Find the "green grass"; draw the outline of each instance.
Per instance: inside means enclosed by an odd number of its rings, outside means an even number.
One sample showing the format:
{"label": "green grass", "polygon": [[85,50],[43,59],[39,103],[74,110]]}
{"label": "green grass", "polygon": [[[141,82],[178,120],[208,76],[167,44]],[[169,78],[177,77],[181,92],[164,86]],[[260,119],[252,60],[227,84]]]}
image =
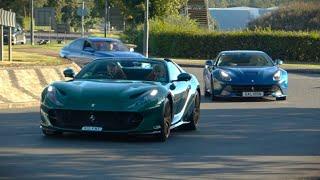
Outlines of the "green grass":
{"label": "green grass", "polygon": [[[43,66],[60,65],[70,63],[69,61],[61,58],[57,56],[54,56],[46,55],[42,53],[44,48],[46,47],[41,47],[37,53],[37,51],[33,52],[29,52],[19,51],[19,49],[26,48],[28,48],[28,45],[22,45],[20,46],[14,46],[12,53],[13,61],[11,62],[8,61],[8,47],[5,46],[4,51],[4,61],[0,62],[0,67],[9,67],[14,66],[12,67],[29,66]],[[33,50],[36,49],[35,47]]]}

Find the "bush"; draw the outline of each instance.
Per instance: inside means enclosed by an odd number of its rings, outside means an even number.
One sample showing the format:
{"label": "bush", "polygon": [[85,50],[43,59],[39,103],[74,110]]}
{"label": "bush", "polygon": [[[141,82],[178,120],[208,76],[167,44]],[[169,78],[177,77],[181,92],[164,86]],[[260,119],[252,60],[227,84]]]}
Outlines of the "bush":
{"label": "bush", "polygon": [[250,29],[262,28],[269,28],[273,30],[279,30],[296,31],[303,30],[301,31],[320,30],[320,3],[318,2],[307,3],[301,2],[296,2],[286,6],[282,6],[277,10],[267,15],[252,21],[248,25]]}
{"label": "bush", "polygon": [[[210,59],[215,57],[220,51],[229,50],[260,50],[266,52],[273,58],[279,58],[287,61],[315,62],[320,63],[320,34],[316,33],[275,31],[254,31],[232,32],[209,32],[201,31],[195,32],[181,31],[183,32],[175,31],[150,31],[150,38],[149,47],[151,56],[161,57],[182,58]],[[138,31],[131,42],[137,44],[139,48],[137,50],[141,52],[143,35],[142,31]]]}

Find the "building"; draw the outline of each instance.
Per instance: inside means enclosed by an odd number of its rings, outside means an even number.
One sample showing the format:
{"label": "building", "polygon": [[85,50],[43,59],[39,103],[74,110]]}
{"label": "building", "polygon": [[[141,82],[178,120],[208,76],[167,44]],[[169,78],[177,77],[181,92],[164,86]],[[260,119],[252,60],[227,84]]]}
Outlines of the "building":
{"label": "building", "polygon": [[224,31],[228,31],[241,30],[247,28],[248,23],[253,20],[260,17],[261,16],[271,12],[277,9],[277,7],[267,8],[261,8],[241,7],[233,7],[231,8],[209,8],[209,12],[211,16],[215,20],[217,24],[218,30]]}

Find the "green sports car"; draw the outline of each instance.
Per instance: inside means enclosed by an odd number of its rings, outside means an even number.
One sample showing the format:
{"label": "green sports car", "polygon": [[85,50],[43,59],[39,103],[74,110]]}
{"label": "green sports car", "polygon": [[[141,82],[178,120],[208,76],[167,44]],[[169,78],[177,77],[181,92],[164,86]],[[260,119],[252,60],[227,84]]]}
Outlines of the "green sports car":
{"label": "green sports car", "polygon": [[60,134],[64,132],[113,133],[138,134],[151,134],[157,137],[158,140],[164,141],[169,137],[171,129],[180,126],[186,129],[192,130],[196,130],[199,119],[200,109],[200,90],[199,83],[195,76],[186,72],[174,62],[168,59],[161,60],[157,59],[131,59],[126,58],[112,59],[109,58],[105,59],[97,59],[88,64],[76,75],[72,69],[68,69],[64,70],[64,75],[72,80],[55,82],[45,88],[42,93],[40,110],[41,118],[41,127],[44,135],[49,136]]}

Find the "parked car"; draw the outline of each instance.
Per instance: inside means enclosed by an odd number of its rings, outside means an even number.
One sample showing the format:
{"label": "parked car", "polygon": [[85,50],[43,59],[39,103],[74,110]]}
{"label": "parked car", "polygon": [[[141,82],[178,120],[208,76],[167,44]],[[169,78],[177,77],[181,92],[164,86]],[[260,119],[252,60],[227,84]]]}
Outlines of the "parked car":
{"label": "parked car", "polygon": [[286,100],[288,89],[288,75],[286,71],[279,67],[284,61],[278,59],[274,61],[265,53],[260,51],[223,51],[213,60],[207,60],[203,73],[204,81],[204,90],[206,96],[211,96],[212,100],[216,100],[217,98],[232,97],[264,97],[271,96],[276,98],[276,100]]}
{"label": "parked car", "polygon": [[[16,27],[13,28],[12,33],[12,43],[13,45],[18,44],[26,44],[26,36],[23,30],[19,24],[17,24]],[[6,26],[6,28],[4,28],[4,44],[8,44],[9,43],[8,38],[9,30]]]}
{"label": "parked car", "polygon": [[88,64],[75,76],[73,69],[66,69],[63,74],[73,80],[54,82],[44,89],[41,96],[41,127],[44,135],[50,136],[60,134],[64,132],[115,133],[138,134],[154,134],[159,140],[164,141],[169,137],[170,129],[180,126],[190,130],[196,130],[199,119],[200,111],[200,90],[199,83],[195,76],[186,72],[176,64],[170,60],[143,59],[129,58],[105,58],[92,61]]}
{"label": "parked car", "polygon": [[144,58],[144,56],[131,50],[119,40],[110,38],[88,37],[90,38],[80,38],[73,41],[62,49],[60,52],[60,56],[71,60],[82,66],[88,63],[97,58],[106,57],[125,57]]}

